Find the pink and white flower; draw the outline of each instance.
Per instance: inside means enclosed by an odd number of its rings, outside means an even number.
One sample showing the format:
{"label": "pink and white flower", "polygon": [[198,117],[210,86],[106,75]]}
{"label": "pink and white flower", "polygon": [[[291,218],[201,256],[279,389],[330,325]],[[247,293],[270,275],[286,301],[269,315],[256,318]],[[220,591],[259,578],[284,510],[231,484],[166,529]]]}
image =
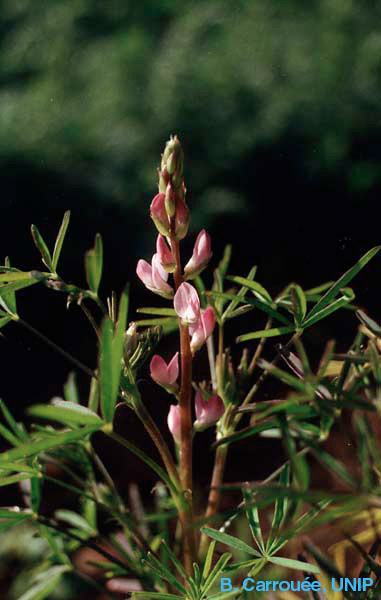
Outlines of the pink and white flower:
{"label": "pink and white flower", "polygon": [[199,431],[207,428],[215,424],[222,416],[224,412],[224,405],[222,399],[216,394],[211,395],[208,400],[204,399],[203,395],[200,389],[197,389],[195,396],[195,404],[196,420],[194,423],[194,428]]}
{"label": "pink and white flower", "polygon": [[179,375],[179,353],[177,352],[168,364],[165,361],[160,355],[154,355],[151,360],[150,365],[150,370],[151,378],[159,385],[171,392],[178,390],[177,380]]}
{"label": "pink and white flower", "polygon": [[194,324],[189,325],[189,332],[191,336],[191,340],[190,345],[192,353],[193,354],[202,347],[206,340],[213,332],[215,325],[215,313],[213,308],[209,306],[205,310],[201,312],[199,320]]}
{"label": "pink and white flower", "polygon": [[198,275],[207,265],[212,255],[211,248],[211,239],[209,234],[203,228],[198,235],[194,245],[192,256],[186,265],[184,270],[186,279],[192,279]]}
{"label": "pink and white flower", "polygon": [[174,307],[177,314],[184,323],[195,324],[197,323],[200,317],[200,301],[196,289],[191,284],[184,282],[178,288],[174,297]]}
{"label": "pink and white flower", "polygon": [[167,420],[168,427],[176,443],[176,444],[180,444],[181,440],[181,420],[180,409],[179,405],[171,405],[168,415]]}
{"label": "pink and white flower", "polygon": [[165,298],[172,298],[174,293],[173,289],[167,282],[168,278],[168,274],[161,264],[158,255],[154,254],[152,258],[151,265],[146,261],[142,259],[139,260],[137,264],[136,272],[138,276],[147,288],[153,292]]}

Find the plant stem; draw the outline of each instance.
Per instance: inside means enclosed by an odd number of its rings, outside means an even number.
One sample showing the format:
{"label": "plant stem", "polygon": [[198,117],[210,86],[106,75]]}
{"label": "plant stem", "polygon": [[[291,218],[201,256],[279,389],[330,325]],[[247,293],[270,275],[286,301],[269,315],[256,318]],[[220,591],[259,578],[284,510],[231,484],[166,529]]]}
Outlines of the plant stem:
{"label": "plant stem", "polygon": [[143,403],[139,401],[135,405],[135,412],[154,443],[158,450],[171,480],[175,487],[179,489],[180,483],[177,469],[175,463],[168,447],[159,429],[146,409]]}
{"label": "plant stem", "polygon": [[[207,508],[205,515],[205,519],[212,517],[218,513],[220,505],[221,495],[221,491],[220,487],[223,481],[226,461],[228,449],[228,445],[218,446],[216,450],[215,458],[211,482]],[[199,557],[201,560],[205,558],[209,540],[208,535],[202,534],[199,550]],[[208,521],[204,524],[208,525]]]}
{"label": "plant stem", "polygon": [[[180,465],[180,479],[187,506],[179,513],[183,530],[183,544],[184,566],[188,575],[193,574],[193,561],[195,557],[195,547],[194,532],[192,527],[193,519],[193,489],[192,460],[192,420],[191,403],[192,381],[192,358],[188,326],[179,320],[181,365],[181,383],[179,401],[181,424]],[[171,222],[171,248],[175,259],[176,267],[174,275],[176,291],[183,281],[181,264],[179,243],[174,234],[175,229],[174,218]]]}

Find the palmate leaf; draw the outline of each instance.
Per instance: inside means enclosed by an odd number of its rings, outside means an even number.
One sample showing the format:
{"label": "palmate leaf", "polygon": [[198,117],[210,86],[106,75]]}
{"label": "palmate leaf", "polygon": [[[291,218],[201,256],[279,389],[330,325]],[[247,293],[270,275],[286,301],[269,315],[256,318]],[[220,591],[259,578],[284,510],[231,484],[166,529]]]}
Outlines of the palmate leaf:
{"label": "palmate leaf", "polygon": [[284,327],[280,327],[267,329],[259,330],[249,333],[240,335],[236,338],[236,342],[239,343],[255,339],[274,337],[287,334],[292,333],[296,330],[294,326],[286,326]]}
{"label": "palmate leaf", "polygon": [[242,491],[243,497],[245,501],[245,505],[247,518],[252,536],[257,545],[260,549],[262,554],[265,554],[265,549],[259,517],[258,510],[255,501],[255,493],[251,490],[243,488]]}
{"label": "palmate leaf", "polygon": [[97,531],[90,525],[84,517],[73,511],[64,509],[59,510],[55,511],[55,518],[66,523],[75,528],[83,531],[90,535],[96,535]]}
{"label": "palmate leaf", "polygon": [[349,283],[366,265],[380,250],[381,246],[376,246],[370,250],[357,261],[356,264],[345,273],[331,286],[318,303],[313,307],[307,317],[310,318],[320,311],[332,301],[342,289],[346,287]]}
{"label": "palmate leaf", "polygon": [[272,304],[273,301],[269,293],[262,285],[257,282],[250,279],[239,276],[228,276],[227,279],[250,289],[259,300]]}
{"label": "palmate leaf", "polygon": [[[222,316],[222,321],[230,317],[239,303],[244,301],[244,299],[248,290],[247,286],[241,286],[234,298],[231,301],[228,306],[225,310]],[[257,266],[253,266],[250,270],[248,274],[247,279],[251,281],[254,280],[257,270]]]}
{"label": "palmate leaf", "polygon": [[187,591],[185,588],[171,571],[161,562],[152,555],[152,553],[148,553],[146,560],[144,561],[147,565],[151,569],[159,575],[159,577],[167,581],[170,585],[178,590],[182,594],[185,596],[187,595]]}

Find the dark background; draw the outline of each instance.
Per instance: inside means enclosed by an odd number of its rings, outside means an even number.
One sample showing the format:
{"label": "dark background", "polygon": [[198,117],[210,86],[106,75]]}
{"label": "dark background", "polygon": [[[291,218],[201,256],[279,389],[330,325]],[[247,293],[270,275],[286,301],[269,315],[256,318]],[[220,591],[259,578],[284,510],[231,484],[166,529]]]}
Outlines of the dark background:
{"label": "dark background", "polygon": [[[285,284],[296,280],[304,289],[339,276],[381,238],[379,202],[381,145],[381,6],[375,1],[218,0],[173,2],[169,0],[92,0],[4,0],[0,2],[0,160],[2,196],[0,227],[0,254],[10,256],[13,265],[26,270],[43,268],[28,229],[35,222],[52,248],[64,210],[71,208],[72,217],[62,255],[60,272],[66,280],[85,286],[83,256],[99,230],[105,247],[103,296],[131,281],[133,296],[130,319],[134,319],[136,306],[165,305],[146,291],[135,275],[136,261],[152,255],[156,234],[149,216],[149,204],[156,191],[156,170],[163,147],[171,132],[179,135],[185,150],[185,174],[192,217],[190,238],[184,242],[185,255],[190,253],[195,235],[204,226],[212,236],[215,266],[227,241],[233,244],[232,274],[246,274],[253,263],[258,265],[257,279],[272,292],[278,292]],[[1,377],[0,394],[20,419],[27,404],[47,401],[60,394],[71,366],[29,333],[12,324],[3,329],[0,341]],[[67,312],[64,295],[36,286],[19,293],[18,308],[25,319],[92,368],[96,363],[96,342],[88,324],[74,304]],[[228,479],[260,478],[278,463],[278,448],[264,440],[260,449],[247,442],[234,450],[228,466]],[[345,312],[312,329],[306,337],[313,357],[317,358],[326,339],[336,337],[342,350],[357,330],[354,316]],[[155,479],[146,469],[99,439],[99,447],[123,491],[130,480],[139,480],[147,492]],[[356,301],[379,320],[380,261],[376,258],[355,281]],[[150,409],[164,428],[169,402],[145,376],[140,386]],[[117,420],[118,431],[140,441],[141,427],[124,407]],[[235,335],[264,325],[263,318],[252,313],[227,332],[229,344]],[[212,456],[203,441],[204,447],[203,465],[195,465],[198,484],[207,483]],[[196,359],[196,376],[205,374],[205,354]],[[165,342],[163,352],[167,358],[176,350],[174,339]],[[87,380],[79,373],[78,380],[85,401]]]}

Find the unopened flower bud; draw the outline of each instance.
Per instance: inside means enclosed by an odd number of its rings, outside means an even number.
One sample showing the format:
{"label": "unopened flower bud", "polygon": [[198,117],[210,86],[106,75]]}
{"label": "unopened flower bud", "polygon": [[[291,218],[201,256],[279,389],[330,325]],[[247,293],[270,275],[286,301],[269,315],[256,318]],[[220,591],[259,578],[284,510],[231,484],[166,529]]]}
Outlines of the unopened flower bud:
{"label": "unopened flower bud", "polygon": [[173,217],[175,214],[176,207],[175,200],[176,197],[172,186],[171,182],[169,182],[166,188],[165,199],[165,208],[169,219]]}
{"label": "unopened flower bud", "polygon": [[175,272],[176,264],[174,256],[165,239],[160,233],[157,238],[156,247],[158,257],[160,262],[164,269],[168,272]]}
{"label": "unopened flower bud", "polygon": [[181,284],[176,292],[174,299],[174,307],[177,314],[183,322],[193,324],[197,323],[200,317],[200,301],[196,289],[190,284],[185,282]]}
{"label": "unopened flower bud", "polygon": [[205,268],[209,261],[212,255],[211,248],[211,240],[209,234],[203,229],[198,235],[196,240],[191,258],[186,265],[184,271],[187,279],[193,279]]}
{"label": "unopened flower bud", "polygon": [[150,210],[151,217],[157,229],[161,234],[166,236],[169,235],[170,229],[170,225],[168,217],[165,206],[165,193],[158,193],[153,199],[151,203]]}
{"label": "unopened flower bud", "polygon": [[166,168],[165,166],[162,170],[158,169],[159,185],[159,193],[164,193],[165,195],[166,191],[167,185],[169,181],[169,176]]}
{"label": "unopened flower bud", "polygon": [[189,213],[189,209],[184,199],[180,197],[176,196],[176,202],[175,225],[175,235],[177,240],[181,240],[186,236],[188,231],[190,218]]}
{"label": "unopened flower bud", "polygon": [[197,389],[195,396],[195,404],[196,420],[194,423],[194,428],[199,431],[203,430],[215,424],[222,416],[224,412],[224,405],[222,399],[216,394],[211,395],[208,399],[205,399],[200,389]]}
{"label": "unopened flower bud", "polygon": [[179,364],[178,357],[179,353],[177,352],[169,363],[168,365],[160,355],[154,355],[151,360],[150,365],[150,373],[153,380],[159,385],[163,387],[168,391],[172,393],[178,389],[177,379],[179,374]]}
{"label": "unopened flower bud", "polygon": [[170,175],[176,174],[178,176],[182,177],[183,167],[183,153],[181,145],[179,140],[176,135],[167,142],[163,155],[162,166],[166,166],[167,170]]}
{"label": "unopened flower bud", "polygon": [[179,405],[171,405],[168,415],[167,420],[168,427],[176,443],[176,444],[180,444],[181,440],[181,420],[180,409]]}

